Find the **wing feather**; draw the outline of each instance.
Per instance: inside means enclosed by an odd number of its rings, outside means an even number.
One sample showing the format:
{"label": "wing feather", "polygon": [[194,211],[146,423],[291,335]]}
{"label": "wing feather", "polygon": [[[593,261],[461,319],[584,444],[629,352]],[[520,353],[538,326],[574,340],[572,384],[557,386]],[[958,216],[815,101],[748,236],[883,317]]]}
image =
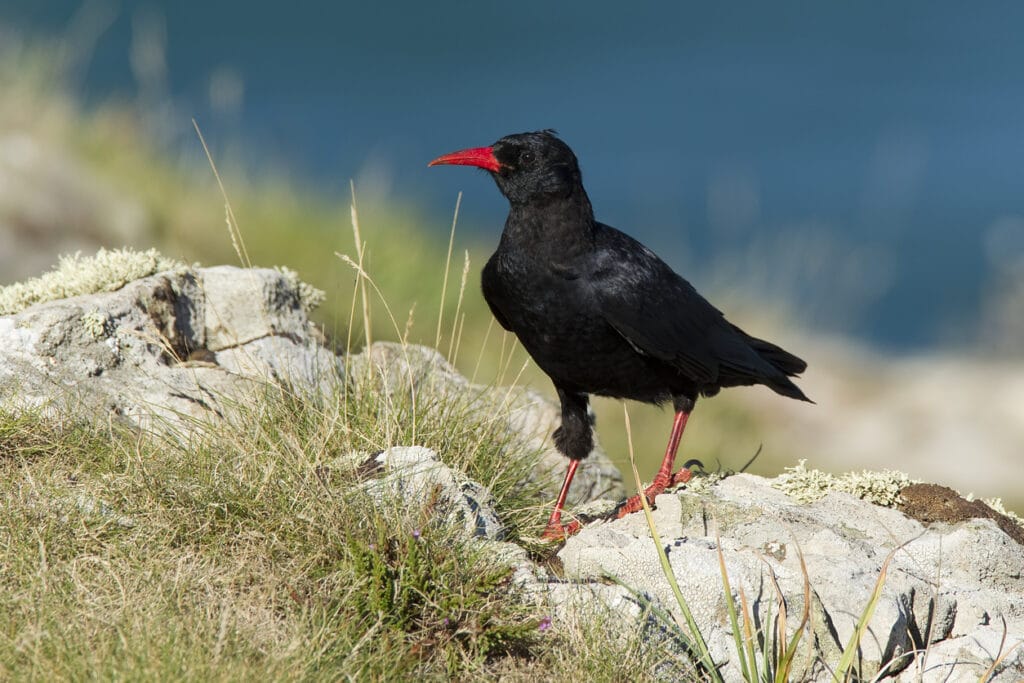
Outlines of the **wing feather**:
{"label": "wing feather", "polygon": [[638,351],[673,365],[698,384],[714,384],[719,378],[719,361],[711,344],[716,328],[726,325],[724,316],[695,290],[689,283],[673,271],[651,251],[623,233],[603,225],[595,275],[592,282],[604,319]]}

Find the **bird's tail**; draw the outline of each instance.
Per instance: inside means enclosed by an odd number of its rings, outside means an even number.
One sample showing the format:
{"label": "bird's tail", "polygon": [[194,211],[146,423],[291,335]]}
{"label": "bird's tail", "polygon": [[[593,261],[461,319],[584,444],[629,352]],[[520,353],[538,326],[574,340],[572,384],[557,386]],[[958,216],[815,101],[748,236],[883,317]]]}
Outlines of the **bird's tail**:
{"label": "bird's tail", "polygon": [[723,334],[714,339],[719,354],[720,364],[719,385],[723,387],[762,384],[787,397],[812,402],[790,378],[806,370],[807,364],[800,358],[767,341],[750,336],[733,324],[727,331],[723,327]]}
{"label": "bird's tail", "polygon": [[788,378],[798,375],[806,370],[807,364],[804,360],[767,341],[747,335],[750,347],[765,361],[780,373],[778,375],[767,377],[765,383],[776,392],[788,397],[813,403],[796,384]]}
{"label": "bird's tail", "polygon": [[754,337],[749,337],[749,344],[761,357],[787,376],[794,376],[806,371],[807,363],[798,357],[771,343]]}

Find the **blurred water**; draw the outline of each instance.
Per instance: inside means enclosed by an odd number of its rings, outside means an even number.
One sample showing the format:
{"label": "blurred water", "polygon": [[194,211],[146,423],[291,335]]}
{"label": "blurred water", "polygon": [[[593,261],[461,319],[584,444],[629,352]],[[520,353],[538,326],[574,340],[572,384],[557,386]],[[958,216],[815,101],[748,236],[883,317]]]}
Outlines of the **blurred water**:
{"label": "blurred water", "polygon": [[497,235],[505,211],[488,179],[458,169],[425,169],[426,160],[451,149],[484,144],[510,132],[554,126],[577,151],[599,217],[646,240],[701,286],[721,280],[785,300],[810,324],[846,331],[891,349],[912,349],[970,339],[990,283],[992,232],[1024,215],[1024,75],[1024,3],[625,3],[600,0],[555,3],[367,2],[217,3],[200,2],[93,4],[83,16],[76,1],[4,0],[0,20],[43,31],[89,37],[89,16],[111,19],[92,49],[83,53],[80,78],[84,95],[94,101],[118,94],[158,102],[169,94],[179,105],[168,117],[169,136],[188,140],[188,117],[196,115],[214,140],[242,134],[257,159],[286,163],[331,191],[356,176],[359,186],[424,204],[437,226],[445,226],[457,190],[466,189],[464,223]]}

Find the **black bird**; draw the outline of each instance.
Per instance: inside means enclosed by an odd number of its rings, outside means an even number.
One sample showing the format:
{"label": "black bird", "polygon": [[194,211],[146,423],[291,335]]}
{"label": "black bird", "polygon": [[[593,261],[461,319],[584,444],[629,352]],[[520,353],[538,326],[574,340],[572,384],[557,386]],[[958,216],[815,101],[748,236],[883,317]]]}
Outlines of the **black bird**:
{"label": "black bird", "polygon": [[[593,447],[592,423],[588,413],[589,394],[660,404],[671,400],[676,414],[662,465],[644,494],[650,502],[668,487],[690,479],[689,469],[672,472],[681,436],[698,396],[713,396],[725,387],[762,384],[786,397],[809,400],[789,378],[806,370],[806,362],[773,344],[751,336],[733,324],[647,247],[620,231],[595,220],[574,152],[550,130],[505,136],[490,146],[462,150],[436,158],[430,165],[450,164],[474,166],[488,170],[511,207],[498,247],[482,271],[482,292],[499,324],[515,334],[539,367],[552,379],[561,402],[561,425],[552,435],[557,448],[570,459],[567,474],[543,537],[556,539],[575,532],[580,524],[561,525],[561,514],[574,472]],[[641,509],[639,494],[619,507],[619,516]]]}

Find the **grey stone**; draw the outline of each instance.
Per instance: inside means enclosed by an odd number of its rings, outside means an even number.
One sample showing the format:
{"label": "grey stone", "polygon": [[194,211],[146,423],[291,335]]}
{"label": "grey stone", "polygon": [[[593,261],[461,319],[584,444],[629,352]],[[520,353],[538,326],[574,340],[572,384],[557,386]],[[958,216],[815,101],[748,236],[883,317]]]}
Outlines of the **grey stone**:
{"label": "grey stone", "polygon": [[[861,674],[907,676],[926,670],[925,680],[938,673],[976,679],[992,662],[999,643],[991,634],[1007,623],[1007,648],[1024,637],[1024,550],[988,520],[973,520],[954,526],[928,528],[892,509],[880,507],[839,492],[811,504],[800,505],[772,487],[769,479],[738,474],[698,493],[685,491],[659,496],[653,516],[676,578],[715,659],[727,680],[740,680],[728,618],[718,554],[719,545],[737,605],[741,588],[763,624],[771,615],[776,599],[770,578],[773,574],[787,602],[789,628],[794,628],[803,609],[804,575],[799,562],[802,551],[812,592],[812,629],[817,658],[798,675],[812,680],[824,674],[823,662],[835,666],[867,605],[886,557],[892,554],[881,595],[860,646]],[[582,583],[600,583],[609,575],[682,618],[664,574],[644,514],[636,513],[616,521],[590,524],[566,542],[559,555],[568,576]],[[993,680],[1017,680],[1024,672],[1017,654],[1005,661]]]}
{"label": "grey stone", "polygon": [[505,531],[494,508],[492,496],[486,488],[445,465],[435,452],[423,447],[392,447],[377,455],[375,459],[385,470],[385,477],[370,482],[371,491],[390,500],[435,500],[434,515],[446,519],[452,524],[461,525],[468,537],[502,540]]}
{"label": "grey stone", "polygon": [[196,420],[220,420],[227,404],[277,381],[301,390],[323,390],[322,384],[338,383],[343,375],[341,360],[323,346],[319,335],[309,321],[293,281],[277,270],[224,267],[171,271],[134,281],[119,290],[41,303],[0,320],[0,395],[7,406],[34,406],[58,413],[71,412],[90,419],[116,419],[135,427],[187,438]]}

